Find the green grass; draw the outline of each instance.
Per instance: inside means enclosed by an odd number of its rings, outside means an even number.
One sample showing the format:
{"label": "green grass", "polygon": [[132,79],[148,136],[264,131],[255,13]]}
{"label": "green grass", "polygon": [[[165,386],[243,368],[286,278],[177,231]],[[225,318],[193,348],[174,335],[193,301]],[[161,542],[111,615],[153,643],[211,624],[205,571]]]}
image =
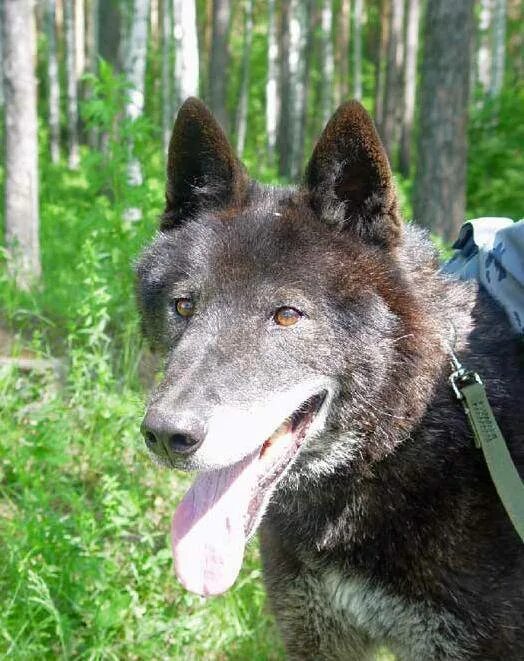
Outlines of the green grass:
{"label": "green grass", "polygon": [[52,383],[4,370],[0,377],[0,400],[4,403],[0,427],[0,535],[3,551],[0,572],[0,592],[3,602],[0,614],[0,656],[19,659],[50,658],[104,659],[108,658],[239,659],[282,659],[282,651],[273,622],[266,611],[256,546],[251,547],[236,587],[222,597],[205,600],[183,591],[173,575],[168,534],[175,503],[188,485],[188,478],[153,467],[144,455],[138,431],[143,405],[135,391],[113,388],[92,390],[83,398],[55,391]]}

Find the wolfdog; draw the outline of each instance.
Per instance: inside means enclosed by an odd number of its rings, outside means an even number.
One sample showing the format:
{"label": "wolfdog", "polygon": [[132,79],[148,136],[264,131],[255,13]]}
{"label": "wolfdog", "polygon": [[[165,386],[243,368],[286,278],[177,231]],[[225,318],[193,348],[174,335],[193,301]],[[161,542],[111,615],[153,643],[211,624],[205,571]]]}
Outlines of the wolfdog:
{"label": "wolfdog", "polygon": [[137,263],[137,292],[146,338],[166,357],[163,380],[153,393],[141,428],[151,454],[165,466],[199,473],[173,517],[172,536],[175,570],[184,587],[205,596],[225,592],[238,576],[247,541],[260,529],[263,570],[270,603],[291,659],[366,659],[384,644],[401,660],[524,660],[524,558],[522,546],[500,501],[462,409],[448,384],[450,351],[481,375],[514,461],[522,467],[524,440],[524,377],[517,339],[499,306],[477,285],[460,283],[438,273],[438,259],[425,232],[401,221],[389,163],[370,117],[358,102],[347,102],[336,111],[317,142],[300,187],[266,187],[250,180],[215,119],[200,101],[190,98],[179,110],[168,155],[166,204],[157,236]]}

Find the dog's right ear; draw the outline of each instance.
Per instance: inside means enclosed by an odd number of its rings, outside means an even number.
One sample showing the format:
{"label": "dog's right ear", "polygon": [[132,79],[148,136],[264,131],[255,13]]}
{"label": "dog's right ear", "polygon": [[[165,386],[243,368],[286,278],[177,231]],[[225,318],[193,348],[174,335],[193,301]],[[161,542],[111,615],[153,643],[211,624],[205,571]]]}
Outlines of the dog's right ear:
{"label": "dog's right ear", "polygon": [[172,133],[169,146],[167,170],[166,205],[160,226],[161,230],[170,230],[201,209],[219,209],[240,203],[247,186],[248,178],[244,168],[236,156],[219,124],[204,104],[198,99],[190,97],[184,103],[179,110]]}

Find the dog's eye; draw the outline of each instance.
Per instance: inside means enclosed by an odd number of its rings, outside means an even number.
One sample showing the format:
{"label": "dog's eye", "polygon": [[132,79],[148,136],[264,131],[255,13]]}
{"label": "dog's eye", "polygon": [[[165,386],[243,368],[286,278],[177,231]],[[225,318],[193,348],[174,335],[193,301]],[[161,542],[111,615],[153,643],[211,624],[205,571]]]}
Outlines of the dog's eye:
{"label": "dog's eye", "polygon": [[291,326],[297,323],[302,316],[302,313],[298,310],[292,307],[282,307],[277,309],[274,315],[273,319],[278,325],[286,327]]}
{"label": "dog's eye", "polygon": [[176,311],[180,316],[185,318],[193,316],[195,306],[193,301],[188,298],[179,298],[175,300],[175,307]]}

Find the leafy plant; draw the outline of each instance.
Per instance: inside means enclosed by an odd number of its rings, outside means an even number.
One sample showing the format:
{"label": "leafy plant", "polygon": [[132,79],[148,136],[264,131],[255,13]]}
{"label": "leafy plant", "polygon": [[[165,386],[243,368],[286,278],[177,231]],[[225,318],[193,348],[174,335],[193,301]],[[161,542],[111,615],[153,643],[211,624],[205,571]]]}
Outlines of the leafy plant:
{"label": "leafy plant", "polygon": [[468,182],[467,194],[468,218],[483,216],[506,216],[516,220],[524,217],[524,188],[522,184],[524,175],[524,122],[522,110],[524,103],[524,89],[517,87],[513,89],[506,89],[498,99],[486,99],[480,107],[472,112],[469,130]]}

